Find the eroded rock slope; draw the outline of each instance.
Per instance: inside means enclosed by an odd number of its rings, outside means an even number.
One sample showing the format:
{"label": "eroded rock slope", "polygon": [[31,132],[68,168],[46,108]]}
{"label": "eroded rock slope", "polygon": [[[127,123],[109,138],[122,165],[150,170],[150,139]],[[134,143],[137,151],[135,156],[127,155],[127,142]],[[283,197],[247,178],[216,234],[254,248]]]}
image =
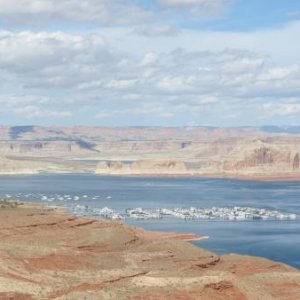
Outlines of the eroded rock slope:
{"label": "eroded rock slope", "polygon": [[285,265],[260,258],[233,255],[219,256],[196,247],[182,240],[193,236],[168,235],[148,232],[119,223],[103,222],[75,217],[52,209],[23,206],[16,208],[5,208],[0,210],[0,299],[119,299],[158,299],[199,299],[206,300],[231,299],[236,300],[249,299],[282,299],[291,300],[300,299],[300,271]]}

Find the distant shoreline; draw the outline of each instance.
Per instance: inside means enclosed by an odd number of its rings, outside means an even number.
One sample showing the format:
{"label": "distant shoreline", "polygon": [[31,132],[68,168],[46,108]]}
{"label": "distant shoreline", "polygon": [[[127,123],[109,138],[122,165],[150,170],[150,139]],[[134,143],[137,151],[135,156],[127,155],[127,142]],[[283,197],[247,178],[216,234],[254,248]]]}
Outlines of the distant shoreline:
{"label": "distant shoreline", "polygon": [[226,179],[246,181],[269,182],[300,182],[300,175],[293,175],[289,176],[285,175],[239,175],[227,175],[197,174],[146,174],[148,173],[140,174],[119,174],[101,173],[101,174],[90,172],[79,172],[43,172],[21,173],[0,173],[0,176],[12,176],[10,177],[19,176],[27,176],[50,175],[93,175],[101,177],[118,177],[139,178],[143,178],[147,177],[152,178],[175,178],[179,179],[182,178],[189,179],[187,178],[195,179],[199,178],[204,179]]}

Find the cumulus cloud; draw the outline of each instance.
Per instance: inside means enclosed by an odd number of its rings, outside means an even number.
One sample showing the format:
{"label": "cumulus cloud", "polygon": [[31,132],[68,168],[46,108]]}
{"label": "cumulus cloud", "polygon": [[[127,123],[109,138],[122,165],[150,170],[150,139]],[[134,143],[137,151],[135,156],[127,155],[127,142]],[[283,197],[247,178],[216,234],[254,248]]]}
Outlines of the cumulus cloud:
{"label": "cumulus cloud", "polygon": [[243,49],[204,50],[198,51],[177,48],[169,51],[157,51],[151,48],[141,49],[135,53],[131,48],[125,49],[117,46],[109,39],[99,34],[75,34],[63,32],[25,32],[0,31],[0,62],[1,94],[6,95],[8,90],[14,91],[14,95],[0,97],[1,111],[5,113],[9,111],[25,118],[66,118],[72,115],[96,115],[97,120],[108,119],[118,115],[117,122],[131,115],[133,119],[142,116],[156,117],[169,120],[187,113],[193,116],[215,114],[219,116],[234,116],[241,115],[246,112],[259,110],[264,103],[273,103],[271,107],[264,106],[264,112],[273,111],[273,115],[277,114],[288,116],[297,110],[297,104],[286,99],[300,99],[300,64],[276,66],[267,54]]}
{"label": "cumulus cloud", "polygon": [[[244,122],[244,115],[250,112],[255,118],[278,117],[287,119],[299,115],[300,83],[300,44],[296,38],[300,31],[300,22],[294,21],[282,27],[248,32],[206,31],[194,26],[198,20],[220,18],[231,6],[232,0],[155,0],[147,2],[131,0],[0,0],[0,22],[6,30],[0,30],[0,117],[11,116],[22,119],[64,119],[74,116],[74,123],[95,120],[103,123],[113,119],[119,124],[125,125],[136,120],[138,125],[148,118],[154,123],[160,120],[176,124],[199,123],[199,117],[208,119],[213,116],[213,120],[241,118],[239,122]],[[43,26],[39,27],[26,26],[31,24]],[[58,32],[52,28],[62,28]],[[18,23],[19,27],[10,27]],[[192,23],[193,28],[187,28]]]}
{"label": "cumulus cloud", "polygon": [[[157,0],[147,9],[136,1],[132,0],[29,0],[0,0],[0,20],[8,25],[17,24],[34,24],[32,25],[44,24],[48,22],[66,22],[93,23],[111,26],[114,25],[141,25],[135,30],[140,34],[147,36],[173,36],[178,34],[179,29],[165,22],[160,22],[161,18],[170,19],[164,12],[172,12],[191,15],[199,17],[208,17],[210,18],[219,16],[229,4],[231,0]],[[153,9],[156,4],[161,10]]]}
{"label": "cumulus cloud", "polygon": [[8,94],[2,94],[0,97],[0,101],[1,109],[13,109],[35,104],[38,105],[46,105],[46,106],[52,103],[59,102],[59,101],[43,96],[36,96],[23,94],[19,95],[15,94],[14,95]]}
{"label": "cumulus cloud", "polygon": [[131,2],[119,0],[61,0],[57,1],[53,0],[0,0],[0,18],[9,23],[25,23],[40,22],[60,20],[65,21],[88,22],[98,22],[109,25],[110,24],[117,24],[121,25],[128,24],[135,24],[143,22],[152,15],[150,12],[143,9]]}
{"label": "cumulus cloud", "polygon": [[267,114],[273,115],[286,116],[299,116],[300,114],[300,101],[296,101],[298,102],[276,103],[271,103],[273,102],[265,103],[263,106],[263,107]]}
{"label": "cumulus cloud", "polygon": [[72,86],[82,82],[88,77],[92,77],[98,74],[112,72],[116,69],[123,69],[117,65],[119,59],[119,55],[109,50],[109,46],[105,43],[101,37],[92,35],[87,37],[78,35],[74,35],[61,32],[56,32],[52,33],[44,32],[35,33],[26,31],[18,33],[3,31],[0,34],[0,67],[3,74],[11,79],[11,81],[16,80],[25,87],[47,87],[64,88]]}
{"label": "cumulus cloud", "polygon": [[37,106],[33,105],[29,105],[24,107],[16,109],[16,113],[21,116],[29,119],[52,118],[60,118],[69,117],[73,114],[69,111],[58,111],[43,109]]}
{"label": "cumulus cloud", "polygon": [[61,99],[57,100],[58,99],[34,95],[21,95],[0,95],[0,105],[1,103],[0,113],[11,114],[28,119],[45,119],[60,118],[64,118],[72,116],[72,111],[67,111],[63,109],[63,106],[61,106]]}
{"label": "cumulus cloud", "polygon": [[152,65],[156,63],[159,57],[157,53],[153,52],[149,52],[145,54],[141,62],[142,67],[143,66],[147,66]]}
{"label": "cumulus cloud", "polygon": [[99,112],[94,115],[94,118],[99,119],[114,118],[118,118],[126,116],[136,116],[141,117],[148,116],[152,116],[164,118],[170,118],[174,116],[174,115],[171,111],[167,111],[165,107],[163,105],[151,104],[143,104],[139,107],[137,107],[129,109],[107,110],[103,110]]}

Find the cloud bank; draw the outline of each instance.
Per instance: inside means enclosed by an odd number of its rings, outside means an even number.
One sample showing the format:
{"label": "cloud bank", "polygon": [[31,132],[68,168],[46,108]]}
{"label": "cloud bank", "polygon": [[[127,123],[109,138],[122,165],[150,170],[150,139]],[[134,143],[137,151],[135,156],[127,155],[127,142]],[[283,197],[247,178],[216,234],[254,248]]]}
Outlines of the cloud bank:
{"label": "cloud bank", "polygon": [[[252,32],[209,31],[199,28],[187,29],[170,21],[170,13],[175,17],[180,13],[198,18],[206,17],[217,18],[233,2],[222,0],[165,0],[153,1],[150,7],[142,6],[140,1],[102,0],[62,0],[58,2],[49,0],[19,0],[1,1],[0,19],[8,24],[19,22],[22,27],[17,29],[8,25],[0,32],[0,115],[10,121],[22,120],[26,122],[75,124],[104,125],[183,125],[190,124],[235,125],[291,122],[300,115],[300,46],[295,37],[300,31],[300,22],[291,22],[282,27]],[[76,26],[59,25],[59,30],[48,25],[44,28],[32,28],[25,25],[31,22],[35,16],[39,22],[76,22]],[[91,22],[95,22],[102,26],[85,28]],[[159,20],[158,16],[166,16],[165,20]]]}

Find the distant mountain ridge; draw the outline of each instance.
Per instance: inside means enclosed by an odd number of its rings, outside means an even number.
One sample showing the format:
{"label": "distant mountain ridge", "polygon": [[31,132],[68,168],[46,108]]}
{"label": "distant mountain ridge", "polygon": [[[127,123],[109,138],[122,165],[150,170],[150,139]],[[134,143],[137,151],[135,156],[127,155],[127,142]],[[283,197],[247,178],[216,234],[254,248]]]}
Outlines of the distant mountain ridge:
{"label": "distant mountain ridge", "polygon": [[300,153],[300,126],[275,126],[226,128],[216,127],[94,127],[78,126],[70,127],[54,126],[50,127],[36,126],[0,126],[0,174],[26,174],[46,172],[80,172],[113,175],[161,175],[237,177],[262,178],[267,177],[300,179],[299,161]]}
{"label": "distant mountain ridge", "polygon": [[300,126],[263,126],[259,128],[261,129],[261,130],[266,132],[277,133],[283,133],[296,134],[300,134]]}
{"label": "distant mountain ridge", "polygon": [[190,139],[205,138],[220,136],[243,136],[262,134],[300,134],[300,126],[271,126],[252,127],[248,126],[238,127],[213,127],[209,126],[185,127],[100,127],[78,126],[69,127],[55,126],[29,126],[0,126],[0,140],[68,140],[72,141],[89,139],[90,140],[140,140],[175,139],[185,139],[186,137]]}
{"label": "distant mountain ridge", "polygon": [[14,140],[37,139],[47,140],[47,138],[61,140],[72,140],[84,137],[92,139],[96,139],[100,137],[107,138],[118,138],[122,134],[127,134],[127,136],[123,136],[122,139],[145,139],[153,137],[162,138],[164,134],[168,138],[176,137],[179,138],[185,135],[196,138],[202,135],[204,136],[209,134],[216,135],[220,135],[221,133],[228,136],[239,136],[243,134],[247,135],[260,132],[260,133],[283,134],[300,134],[300,126],[281,126],[269,125],[258,127],[245,126],[239,127],[214,127],[210,126],[180,127],[104,127],[78,126],[69,127],[55,126],[41,126],[28,125],[24,126],[0,126],[0,140]]}

